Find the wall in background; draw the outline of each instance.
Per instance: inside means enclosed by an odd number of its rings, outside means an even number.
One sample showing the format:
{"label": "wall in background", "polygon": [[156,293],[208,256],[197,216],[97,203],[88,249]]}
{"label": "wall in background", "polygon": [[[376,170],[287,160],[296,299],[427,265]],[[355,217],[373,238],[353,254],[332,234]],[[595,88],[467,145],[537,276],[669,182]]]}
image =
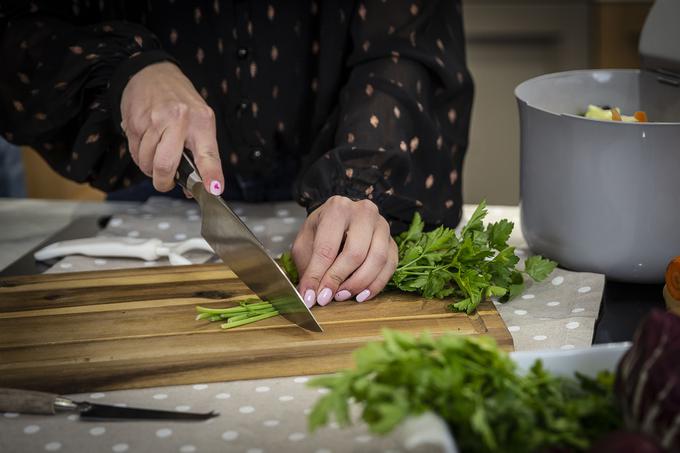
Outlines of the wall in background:
{"label": "wall in background", "polygon": [[598,67],[638,67],[637,40],[651,1],[612,0],[596,2],[585,0],[463,0],[469,65],[476,84],[476,91],[469,147],[463,175],[464,198],[467,203],[477,203],[483,199],[494,204],[516,205],[519,201],[519,121],[514,89],[520,83],[530,78],[543,74],[568,70]]}
{"label": "wall in background", "polygon": [[55,199],[104,200],[104,193],[92,188],[87,184],[78,184],[67,179],[61,176],[51,169],[47,163],[33,150],[23,146],[22,151],[26,177],[27,195],[32,198]]}
{"label": "wall in background", "polygon": [[589,2],[581,0],[547,1],[468,0],[463,3],[467,39],[468,63],[476,84],[476,90],[469,147],[463,175],[465,202],[476,203],[484,199],[493,204],[517,205],[519,198],[519,122],[514,90],[519,83],[542,74],[570,69],[589,67]]}

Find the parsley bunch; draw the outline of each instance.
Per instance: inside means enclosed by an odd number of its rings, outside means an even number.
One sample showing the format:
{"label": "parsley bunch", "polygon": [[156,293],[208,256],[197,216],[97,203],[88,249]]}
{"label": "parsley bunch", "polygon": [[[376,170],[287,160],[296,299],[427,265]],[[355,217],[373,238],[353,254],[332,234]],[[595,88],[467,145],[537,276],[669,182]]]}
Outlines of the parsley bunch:
{"label": "parsley bunch", "polygon": [[443,298],[452,297],[459,301],[447,306],[451,310],[472,313],[480,302],[491,296],[499,297],[501,301],[506,301],[521,293],[524,288],[523,273],[538,281],[542,281],[554,270],[556,263],[538,256],[532,256],[526,260],[524,273],[515,268],[520,259],[514,254],[515,248],[506,244],[515,224],[505,219],[484,226],[483,221],[487,213],[486,204],[482,201],[458,237],[454,229],[441,226],[429,232],[423,232],[424,224],[419,214],[415,214],[409,229],[395,238],[399,251],[399,264],[387,287],[408,292],[415,292],[427,298]]}
{"label": "parsley bunch", "polygon": [[383,330],[384,342],[369,344],[355,352],[356,369],[334,375],[319,377],[310,382],[310,386],[327,388],[331,391],[319,399],[309,416],[309,429],[314,430],[327,424],[332,416],[341,425],[350,424],[350,400],[362,405],[362,418],[374,433],[387,433],[409,416],[432,410],[447,422],[461,451],[472,452],[533,452],[555,447],[583,452],[602,434],[621,428],[622,422],[613,392],[614,375],[608,372],[601,373],[594,379],[579,375],[574,378],[556,377],[545,370],[539,360],[524,376],[517,372],[515,364],[506,353],[498,349],[493,339],[488,337],[466,337],[448,334],[435,339],[425,332],[418,339],[395,331]]}

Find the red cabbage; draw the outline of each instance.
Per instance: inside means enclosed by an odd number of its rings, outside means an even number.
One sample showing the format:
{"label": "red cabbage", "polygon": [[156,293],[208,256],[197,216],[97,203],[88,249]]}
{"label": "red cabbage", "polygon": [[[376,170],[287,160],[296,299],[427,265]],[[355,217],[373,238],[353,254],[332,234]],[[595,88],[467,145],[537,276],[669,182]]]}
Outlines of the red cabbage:
{"label": "red cabbage", "polygon": [[663,453],[665,452],[658,444],[655,439],[645,434],[622,431],[615,431],[605,436],[592,445],[589,452],[594,453]]}
{"label": "red cabbage", "polygon": [[637,329],[633,345],[619,363],[615,387],[615,391],[621,405],[625,425],[628,430],[643,433],[652,437],[667,451],[676,452],[680,451],[680,317],[672,313],[655,310],[648,317]]}

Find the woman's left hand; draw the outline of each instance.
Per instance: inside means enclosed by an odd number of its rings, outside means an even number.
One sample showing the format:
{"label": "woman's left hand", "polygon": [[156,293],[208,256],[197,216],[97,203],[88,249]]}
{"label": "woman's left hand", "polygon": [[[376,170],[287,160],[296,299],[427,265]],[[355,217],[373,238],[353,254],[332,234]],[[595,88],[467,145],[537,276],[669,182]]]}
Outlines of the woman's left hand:
{"label": "woman's left hand", "polygon": [[301,276],[298,288],[308,308],[317,303],[322,306],[327,304],[333,299],[340,301],[355,297],[358,302],[363,302],[377,295],[385,286],[395,271],[398,261],[398,248],[391,236],[389,224],[380,214],[376,205],[370,200],[353,201],[347,197],[333,196],[311,214],[306,220],[297,236],[292,249],[292,255]]}

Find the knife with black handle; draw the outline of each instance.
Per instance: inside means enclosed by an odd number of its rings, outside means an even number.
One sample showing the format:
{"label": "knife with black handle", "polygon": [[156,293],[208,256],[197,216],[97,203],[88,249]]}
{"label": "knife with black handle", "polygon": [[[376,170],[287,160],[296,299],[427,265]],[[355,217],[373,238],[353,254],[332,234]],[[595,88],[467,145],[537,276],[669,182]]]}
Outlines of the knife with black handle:
{"label": "knife with black handle", "polygon": [[11,412],[27,414],[52,415],[61,412],[78,412],[81,419],[115,419],[199,421],[209,419],[220,415],[213,411],[206,413],[194,413],[125,407],[74,401],[56,394],[27,390],[0,388],[0,412]]}

